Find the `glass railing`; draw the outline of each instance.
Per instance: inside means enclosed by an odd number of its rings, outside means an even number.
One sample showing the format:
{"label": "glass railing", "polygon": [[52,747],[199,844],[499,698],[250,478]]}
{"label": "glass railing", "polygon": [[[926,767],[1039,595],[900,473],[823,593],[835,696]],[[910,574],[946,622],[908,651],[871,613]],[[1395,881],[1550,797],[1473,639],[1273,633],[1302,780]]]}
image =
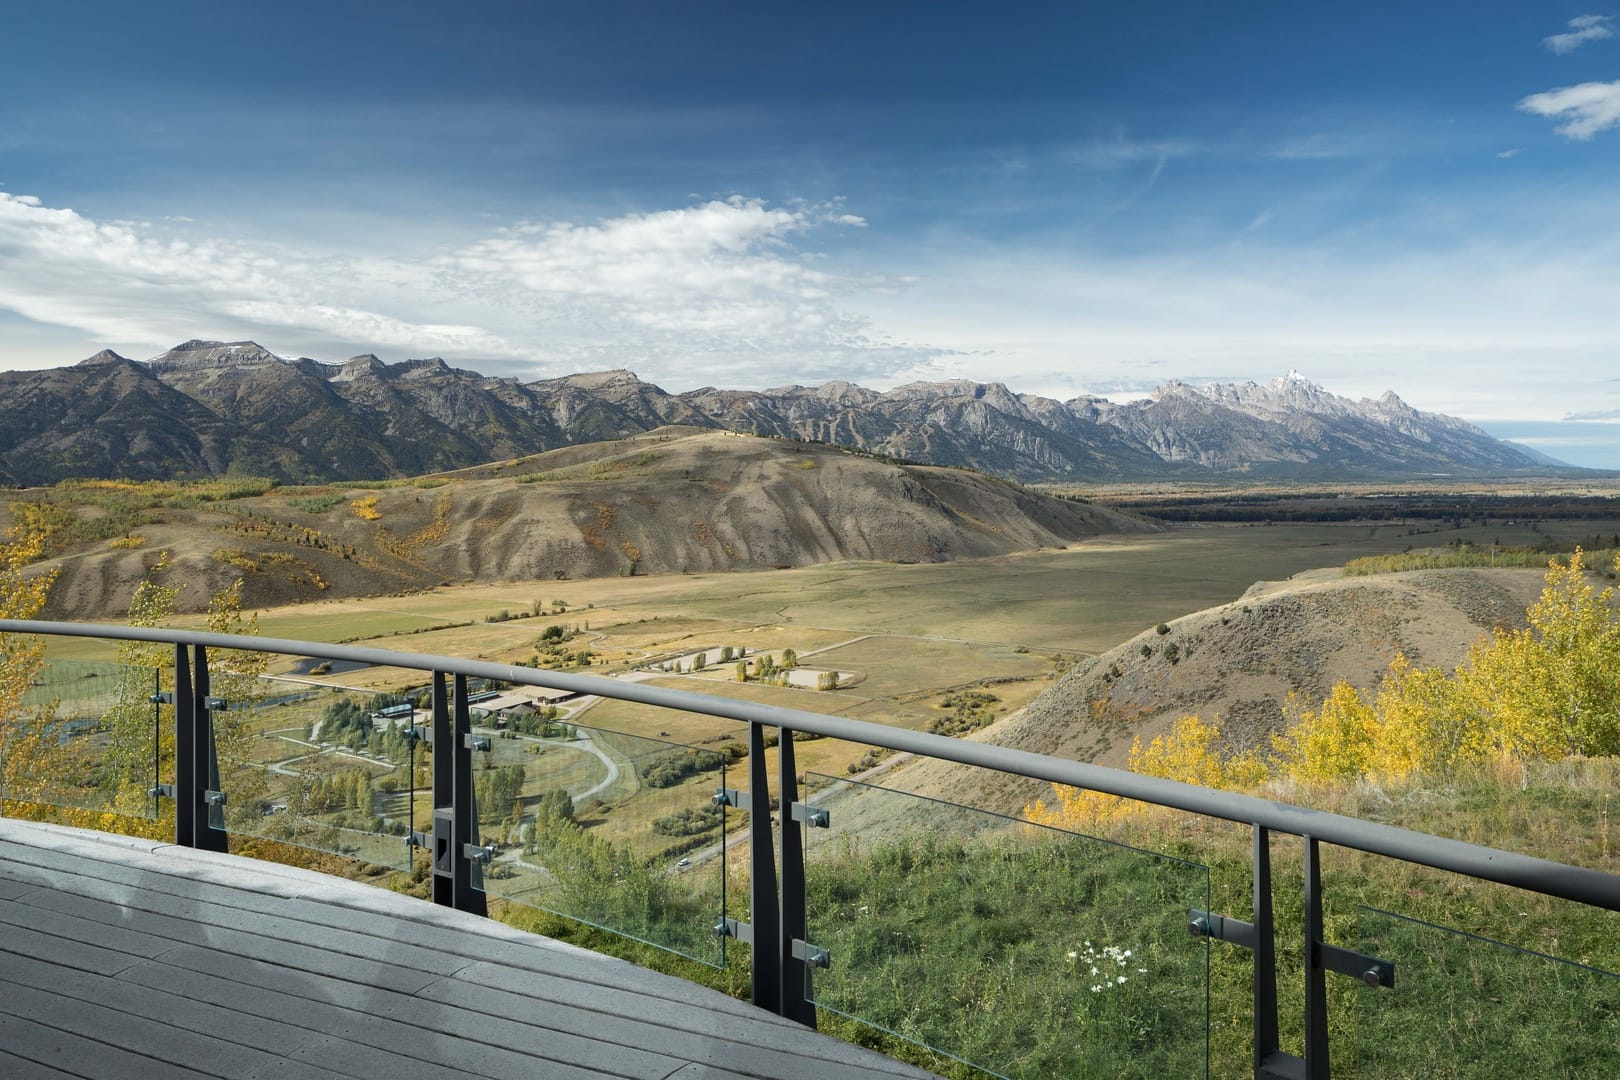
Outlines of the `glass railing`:
{"label": "glass railing", "polygon": [[1207,1073],[1208,945],[1188,935],[1187,912],[1207,906],[1210,876],[1205,866],[915,795],[809,774],[810,806],[828,811],[828,825],[806,829],[808,945],[828,952],[829,967],[811,967],[809,995],[818,1007],[866,1023],[1002,1077],[1194,1077]]}
{"label": "glass railing", "polygon": [[714,751],[559,721],[534,721],[523,730],[473,731],[490,737],[491,751],[474,757],[474,786],[481,843],[494,849],[478,883],[489,898],[523,904],[589,924],[717,966],[724,963],[725,939],[713,932],[723,913],[726,885],[726,816],[712,797],[725,783],[726,756]]}
{"label": "glass railing", "polygon": [[9,802],[94,811],[138,818],[154,818],[162,805],[153,789],[173,771],[172,717],[151,698],[159,691],[160,670],[127,664],[60,661],[45,664],[33,684],[24,691],[22,715],[0,731],[0,798]]}
{"label": "glass railing", "polygon": [[[429,853],[406,845],[411,834],[431,848],[434,901],[482,913],[492,900],[551,912],[714,964],[725,963],[727,938],[747,943],[756,1005],[864,1039],[878,1028],[999,1077],[1179,1077],[1209,1074],[1210,941],[1250,954],[1222,965],[1216,1043],[1225,1061],[1254,1057],[1268,1075],[1326,1075],[1329,1061],[1346,1076],[1620,1075],[1620,977],[1581,962],[1614,967],[1603,920],[1620,908],[1620,876],[1319,811],[980,743],[899,731],[867,722],[611,679],[542,673],[447,657],[405,657],[421,665],[405,678],[347,675],[380,685],[430,679],[461,730],[453,739],[419,707],[367,693],[263,679],[249,638],[176,631],[142,631],[192,659],[188,669],[49,668],[0,731],[0,793],[6,812],[32,815],[39,804],[166,817],[135,831],[210,851],[249,837],[282,840],[390,866],[427,870]],[[1247,896],[1224,869],[1219,912],[1211,909],[1209,869],[1182,859],[847,779],[798,773],[790,748],[809,764],[846,757],[814,739],[843,740],[1173,808],[1253,831]],[[1349,893],[1341,874],[1323,877],[1322,854],[1348,850],[1380,855],[1578,906],[1579,923],[1527,913],[1521,942],[1568,954],[1565,959],[1367,908],[1354,942],[1332,898]],[[693,747],[581,725],[546,708],[461,727],[490,691],[474,680],[516,683],[737,720],[742,738]],[[383,652],[304,642],[266,645],[358,667],[392,662]],[[1493,912],[1459,889],[1450,919],[1513,939]],[[86,627],[0,620],[0,631],[76,635]],[[1301,855],[1272,874],[1272,839],[1302,837]],[[109,818],[61,813],[65,821],[125,829]],[[92,627],[95,637],[119,638],[122,628]],[[1253,1037],[1239,1034],[1251,1000]]]}
{"label": "glass railing", "polygon": [[1358,1076],[1442,1080],[1501,1080],[1510,1076],[1608,1079],[1620,1075],[1620,975],[1467,933],[1367,907],[1359,908],[1359,950],[1396,962],[1395,987],[1359,990],[1355,1057]]}
{"label": "glass railing", "polygon": [[413,796],[418,809],[431,809],[430,782],[419,762],[426,756],[408,735],[412,713],[398,714],[401,699],[348,690],[255,680],[236,687],[213,717],[222,804],[211,809],[211,824],[232,834],[289,843],[392,868],[409,868],[411,855],[406,841],[411,829]]}

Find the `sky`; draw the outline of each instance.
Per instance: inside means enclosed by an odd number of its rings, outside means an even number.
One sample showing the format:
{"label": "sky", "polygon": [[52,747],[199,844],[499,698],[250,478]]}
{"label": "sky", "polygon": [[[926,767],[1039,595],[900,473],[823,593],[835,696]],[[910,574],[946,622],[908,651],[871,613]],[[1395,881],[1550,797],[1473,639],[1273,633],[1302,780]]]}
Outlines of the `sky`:
{"label": "sky", "polygon": [[757,388],[845,379],[882,390],[914,380],[967,378],[1064,399],[1089,392],[1128,401],[1165,381],[1266,381],[1292,369],[1349,398],[1394,391],[1417,408],[1457,415],[1574,464],[1620,466],[1620,11],[1552,2],[1176,3],[818,3],[437,2],[117,3],[63,0],[0,12],[0,368],[61,367],[106,347],[143,359],[186,339],[253,340],[282,355],[337,360],[368,351],[390,361],[436,354],[469,369],[530,379],[622,366],[674,392],[706,385]]}

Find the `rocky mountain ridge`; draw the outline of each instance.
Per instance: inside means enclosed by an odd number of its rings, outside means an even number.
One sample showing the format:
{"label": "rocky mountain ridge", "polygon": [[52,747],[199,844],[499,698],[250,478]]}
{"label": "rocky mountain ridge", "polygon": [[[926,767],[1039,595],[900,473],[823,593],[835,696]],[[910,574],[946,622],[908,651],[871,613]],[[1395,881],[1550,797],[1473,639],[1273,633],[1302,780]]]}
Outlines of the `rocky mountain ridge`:
{"label": "rocky mountain ridge", "polygon": [[1266,384],[1164,384],[1146,399],[1123,403],[1087,396],[1061,401],[967,380],[912,383],[881,392],[843,381],[751,391],[707,387],[674,395],[621,369],[525,382],[454,368],[438,357],[387,363],[369,353],[337,363],[279,356],[255,343],[190,340],[142,363],[105,350],[69,368],[0,373],[0,482],[32,485],[73,477],[196,477],[234,472],[294,481],[399,477],[627,436],[672,423],[826,442],[924,463],[965,467],[1026,481],[1126,481],[1233,477],[1339,480],[1542,472],[1559,464],[1452,417],[1414,410],[1394,394],[1356,401],[1332,394],[1294,372]]}

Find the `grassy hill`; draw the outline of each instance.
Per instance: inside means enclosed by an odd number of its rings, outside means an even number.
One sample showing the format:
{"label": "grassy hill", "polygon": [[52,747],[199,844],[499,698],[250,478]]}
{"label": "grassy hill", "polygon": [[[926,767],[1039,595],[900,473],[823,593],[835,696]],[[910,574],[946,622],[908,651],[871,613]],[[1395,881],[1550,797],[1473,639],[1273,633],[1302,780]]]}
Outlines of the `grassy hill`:
{"label": "grassy hill", "polygon": [[[1166,734],[1177,719],[1190,713],[1220,724],[1229,746],[1266,746],[1270,733],[1284,726],[1283,706],[1291,692],[1313,708],[1340,679],[1364,689],[1374,687],[1399,652],[1418,665],[1456,666],[1471,644],[1495,626],[1523,626],[1527,607],[1542,591],[1544,572],[1535,569],[1433,570],[1348,578],[1330,569],[1310,572],[1288,582],[1259,582],[1240,599],[1151,627],[1110,650],[1081,663],[1026,708],[972,737],[1025,750],[1125,768],[1133,740]],[[1048,789],[1042,784],[987,786],[970,771],[928,761],[909,768],[901,787],[921,793],[948,792],[971,804],[1014,814]]]}
{"label": "grassy hill", "polygon": [[248,481],[194,485],[81,481],[21,493],[9,513],[32,517],[52,532],[53,554],[42,566],[60,571],[45,614],[55,617],[108,618],[125,610],[135,585],[164,552],[182,583],[181,610],[202,609],[210,593],[241,577],[248,606],[409,591],[451,582],[564,579],[800,566],[840,560],[936,562],[1052,547],[1101,534],[1155,531],[1152,523],[1075,500],[1045,496],[978,473],[894,463],[829,446],[684,428],[664,428],[642,435],[406,480],[286,488]]}

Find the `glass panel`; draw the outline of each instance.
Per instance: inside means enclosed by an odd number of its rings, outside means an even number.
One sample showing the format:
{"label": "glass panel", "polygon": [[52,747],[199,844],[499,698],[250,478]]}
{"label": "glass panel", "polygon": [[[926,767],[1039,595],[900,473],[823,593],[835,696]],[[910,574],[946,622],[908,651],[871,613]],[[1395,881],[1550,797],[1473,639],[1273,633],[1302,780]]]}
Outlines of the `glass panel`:
{"label": "glass panel", "polygon": [[[253,679],[229,681],[229,663],[210,657],[211,693],[228,704],[214,715],[218,769],[224,793],[223,827],[234,836],[254,836],[343,855],[380,866],[409,868],[410,857],[406,842],[412,816],[412,746],[407,733],[412,723],[431,725],[430,717],[399,696]],[[430,780],[418,768],[416,806],[431,812]]]}
{"label": "glass panel", "polygon": [[1431,1078],[1446,1080],[1524,1076],[1613,1078],[1620,1075],[1620,976],[1477,936],[1363,906],[1359,912],[1359,951],[1395,963],[1395,987],[1359,990],[1357,1053],[1360,1076]]}
{"label": "glass panel", "polygon": [[724,754],[545,718],[545,713],[534,713],[496,729],[474,728],[492,736],[492,752],[474,757],[480,836],[498,850],[483,875],[487,895],[559,914],[717,966],[724,963],[724,940],[713,935],[726,899],[725,816],[711,799],[725,781]]}
{"label": "glass panel", "polygon": [[0,735],[0,796],[7,800],[109,812],[137,818],[153,818],[158,805],[150,792],[160,775],[172,774],[172,738],[159,741],[157,733],[172,725],[172,709],[151,703],[159,675],[156,669],[126,664],[60,661],[47,663],[24,697],[25,715]]}
{"label": "glass panel", "polygon": [[809,774],[810,803],[830,811],[830,828],[806,830],[809,943],[831,951],[831,967],[811,972],[811,996],[818,1007],[853,1018],[1003,1077],[1193,1077],[1207,1073],[1208,946],[1187,933],[1188,910],[1208,908],[1209,878],[1206,867],[1108,842],[866,784]]}

